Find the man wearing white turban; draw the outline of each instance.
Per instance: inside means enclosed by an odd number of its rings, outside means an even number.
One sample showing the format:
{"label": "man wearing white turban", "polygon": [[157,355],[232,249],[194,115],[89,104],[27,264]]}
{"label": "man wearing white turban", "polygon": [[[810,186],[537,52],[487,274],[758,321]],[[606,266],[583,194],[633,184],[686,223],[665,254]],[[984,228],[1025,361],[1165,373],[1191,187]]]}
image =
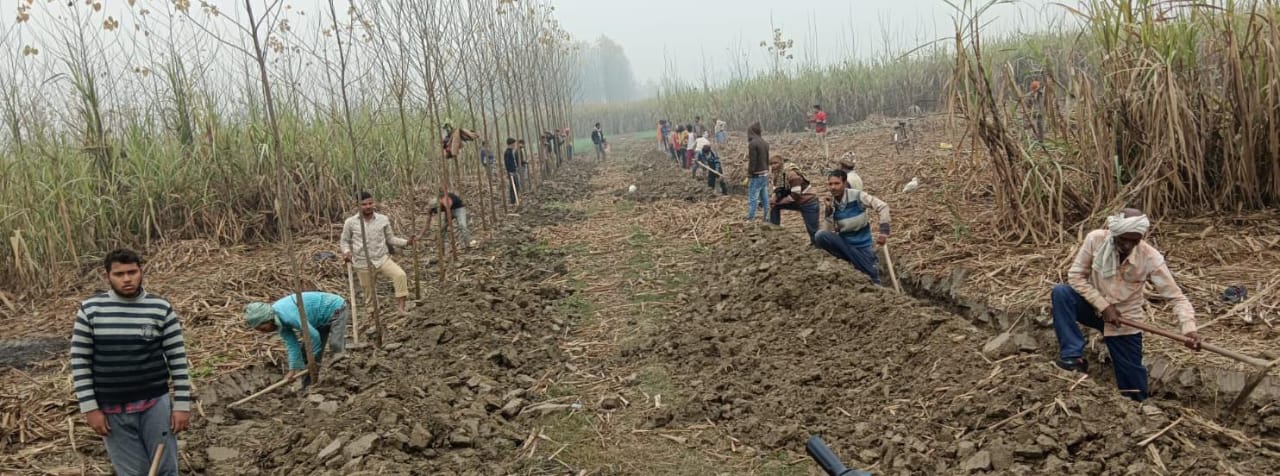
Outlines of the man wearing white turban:
{"label": "man wearing white turban", "polygon": [[1052,312],[1054,328],[1060,348],[1057,366],[1067,370],[1087,372],[1087,363],[1083,357],[1084,339],[1079,324],[1102,331],[1113,364],[1117,386],[1124,395],[1140,402],[1148,396],[1147,370],[1143,364],[1142,335],[1140,330],[1119,323],[1118,318],[1123,317],[1133,321],[1145,321],[1144,302],[1144,286],[1149,281],[1162,297],[1172,301],[1183,334],[1194,339],[1189,348],[1200,350],[1193,307],[1174,281],[1161,253],[1143,239],[1151,225],[1149,219],[1139,210],[1127,208],[1119,214],[1108,218],[1107,228],[1092,231],[1085,238],[1068,273],[1068,284],[1057,284],[1052,291]]}

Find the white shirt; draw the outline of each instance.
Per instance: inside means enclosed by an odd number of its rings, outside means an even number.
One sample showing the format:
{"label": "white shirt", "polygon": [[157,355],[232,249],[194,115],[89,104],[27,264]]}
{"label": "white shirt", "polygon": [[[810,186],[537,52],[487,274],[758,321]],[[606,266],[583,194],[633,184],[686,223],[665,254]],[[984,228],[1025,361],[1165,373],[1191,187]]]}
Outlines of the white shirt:
{"label": "white shirt", "polygon": [[851,170],[847,173],[846,178],[849,185],[851,189],[856,190],[863,190],[863,182],[859,175],[854,171]]}
{"label": "white shirt", "polygon": [[687,148],[692,149],[695,147],[695,144],[698,137],[695,134],[691,133],[688,135]]}
{"label": "white shirt", "polygon": [[695,140],[694,145],[694,149],[696,153],[702,151],[703,147],[712,144],[710,140],[704,137],[700,137]]}
{"label": "white shirt", "polygon": [[[389,254],[388,244],[395,246],[406,246],[409,241],[395,236],[388,217],[376,212],[372,220],[364,222],[364,228],[367,233],[368,257],[373,264],[372,268],[380,268],[385,262]],[[369,262],[365,260],[364,244],[365,240],[361,234],[361,214],[356,214],[345,221],[340,241],[340,245],[342,253],[351,253],[354,267],[362,269],[370,268]]]}

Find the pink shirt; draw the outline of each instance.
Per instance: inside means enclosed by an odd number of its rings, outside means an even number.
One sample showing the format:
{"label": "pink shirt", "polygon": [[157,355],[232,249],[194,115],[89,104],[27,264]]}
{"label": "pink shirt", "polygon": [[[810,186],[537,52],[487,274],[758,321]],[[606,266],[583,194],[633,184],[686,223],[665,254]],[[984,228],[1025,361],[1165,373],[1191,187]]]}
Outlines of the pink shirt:
{"label": "pink shirt", "polygon": [[[1162,254],[1144,240],[1139,243],[1111,277],[1103,277],[1092,268],[1094,254],[1100,245],[1111,238],[1109,230],[1094,230],[1086,236],[1068,272],[1068,284],[1080,294],[1099,312],[1113,304],[1124,318],[1139,322],[1146,321],[1146,315],[1143,306],[1145,302],[1144,287],[1149,281],[1160,296],[1175,303],[1173,310],[1180,323],[1183,334],[1197,330],[1193,306],[1176,284]],[[1113,336],[1139,334],[1140,330],[1127,326],[1116,326],[1104,324],[1104,336]]]}

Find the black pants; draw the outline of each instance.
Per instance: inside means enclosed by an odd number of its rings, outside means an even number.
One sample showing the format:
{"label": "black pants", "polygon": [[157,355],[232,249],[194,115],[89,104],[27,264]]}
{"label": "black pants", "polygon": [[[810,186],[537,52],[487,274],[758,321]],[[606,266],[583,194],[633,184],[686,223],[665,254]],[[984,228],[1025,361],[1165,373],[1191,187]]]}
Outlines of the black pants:
{"label": "black pants", "polygon": [[722,194],[727,195],[727,187],[722,175],[723,173],[721,163],[717,160],[708,160],[708,167],[716,172],[716,173],[707,172],[707,181],[708,187],[714,190],[717,180]]}

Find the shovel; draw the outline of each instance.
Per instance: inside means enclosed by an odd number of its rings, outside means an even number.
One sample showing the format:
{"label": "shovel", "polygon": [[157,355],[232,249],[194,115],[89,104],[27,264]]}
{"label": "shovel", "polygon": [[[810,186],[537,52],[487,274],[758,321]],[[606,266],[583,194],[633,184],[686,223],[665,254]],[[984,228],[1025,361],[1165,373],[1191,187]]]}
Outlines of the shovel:
{"label": "shovel", "polygon": [[895,289],[899,293],[903,293],[899,283],[889,251],[887,242],[881,247],[884,253],[887,266],[892,283]]}
{"label": "shovel", "polygon": [[148,472],[148,476],[156,476],[163,461],[163,459],[165,444],[161,443],[156,446],[156,450]]}
{"label": "shovel", "polygon": [[296,377],[291,378],[286,378],[274,383],[263,389],[251,395],[229,404],[227,408],[232,408],[253,400],[261,396],[269,393],[294,381]]}
{"label": "shovel", "polygon": [[349,289],[352,324],[352,336],[354,344],[359,344],[359,331],[356,295],[355,291],[353,273],[351,264],[347,262],[346,267]]}
{"label": "shovel", "polygon": [[[1230,404],[1229,409],[1234,410],[1246,401],[1250,395],[1267,375],[1270,369],[1276,365],[1280,360],[1269,361],[1240,353],[1206,342],[1201,342],[1200,348],[1237,361],[1249,364],[1258,368],[1258,372],[1250,377],[1235,400]],[[1151,325],[1138,322],[1123,318],[1117,320],[1122,324],[1178,341],[1185,344],[1189,344],[1193,342],[1191,338]]]}

